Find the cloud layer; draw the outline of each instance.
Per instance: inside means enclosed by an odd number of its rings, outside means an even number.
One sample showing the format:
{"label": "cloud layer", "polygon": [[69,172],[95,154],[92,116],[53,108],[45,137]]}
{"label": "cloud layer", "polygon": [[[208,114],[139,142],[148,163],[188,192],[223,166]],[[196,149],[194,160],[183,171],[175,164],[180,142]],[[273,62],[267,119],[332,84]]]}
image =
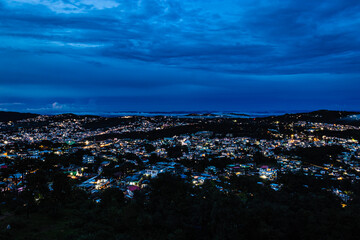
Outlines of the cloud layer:
{"label": "cloud layer", "polygon": [[[0,102],[23,101],[28,105],[50,105],[61,100],[66,104],[84,104],[90,108],[97,106],[108,106],[107,110],[125,107],[124,101],[128,101],[128,108],[163,109],[188,109],[190,101],[196,101],[199,108],[261,108],[263,101],[273,101],[273,108],[292,108],[281,101],[288,101],[300,108],[335,107],[351,108],[360,102],[353,89],[360,90],[360,31],[360,2],[351,0],[305,1],[245,1],[154,0],[125,1],[121,0],[5,0],[0,3],[0,75]],[[250,95],[256,99],[244,105]],[[163,99],[168,99],[169,104],[163,104]],[[313,99],[306,100],[314,93]],[[141,105],[146,100],[147,104]]]}

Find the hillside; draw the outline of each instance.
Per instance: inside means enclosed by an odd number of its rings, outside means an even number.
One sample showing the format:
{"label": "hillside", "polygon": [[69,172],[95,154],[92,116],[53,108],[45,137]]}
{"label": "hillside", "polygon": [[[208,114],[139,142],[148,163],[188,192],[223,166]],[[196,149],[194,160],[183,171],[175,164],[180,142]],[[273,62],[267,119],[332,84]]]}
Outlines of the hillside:
{"label": "hillside", "polygon": [[21,120],[29,118],[31,118],[39,116],[39,114],[25,113],[14,112],[10,112],[0,111],[0,122],[4,122],[13,121]]}
{"label": "hillside", "polygon": [[263,119],[268,119],[280,121],[304,121],[319,122],[332,123],[353,124],[358,125],[360,121],[352,120],[349,117],[353,115],[357,115],[360,113],[358,112],[337,111],[323,110],[318,110],[320,111],[316,111],[305,113],[287,114],[279,116],[271,116]]}

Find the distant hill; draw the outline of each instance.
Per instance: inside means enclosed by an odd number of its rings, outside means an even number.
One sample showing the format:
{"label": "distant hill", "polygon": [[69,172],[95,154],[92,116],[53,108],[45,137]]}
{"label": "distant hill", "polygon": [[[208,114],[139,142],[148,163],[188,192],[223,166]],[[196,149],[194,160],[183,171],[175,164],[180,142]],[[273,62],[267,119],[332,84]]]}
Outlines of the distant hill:
{"label": "distant hill", "polygon": [[359,112],[336,111],[324,110],[320,110],[318,111],[317,111],[305,113],[287,114],[279,116],[272,116],[264,118],[265,119],[277,120],[282,121],[306,121],[319,122],[334,123],[353,124],[358,122],[356,121],[350,121],[349,118],[351,116],[360,114]]}
{"label": "distant hill", "polygon": [[49,115],[49,119],[58,121],[68,119],[76,119],[93,118],[101,118],[101,117],[94,115],[79,115],[71,113],[65,113],[63,114],[53,115]]}
{"label": "distant hill", "polygon": [[250,117],[250,115],[241,113],[230,113],[228,114],[226,115],[242,116],[245,117]]}
{"label": "distant hill", "polygon": [[[265,120],[276,121],[287,121],[291,122],[296,121],[307,121],[318,122],[337,123],[355,125],[360,125],[360,112],[335,111],[325,110],[316,111],[304,113],[288,114],[276,116],[262,117],[256,118],[261,121]],[[57,121],[71,118],[73,119],[94,118],[98,118],[98,120],[89,124],[84,127],[89,128],[107,127],[129,122],[137,121],[142,116],[134,116],[134,118],[115,117],[102,117],[94,115],[80,115],[69,113],[64,113],[66,114],[50,115],[49,119]],[[14,112],[10,112],[0,111],[0,122],[14,121],[37,117],[40,114],[26,113]],[[242,117],[248,117],[251,115],[235,113],[231,113],[220,116],[211,113],[201,114],[191,113],[186,115],[188,117],[221,117],[225,118],[237,116]]]}
{"label": "distant hill", "polygon": [[39,116],[39,114],[25,113],[14,112],[10,112],[0,111],[0,122],[4,122],[13,121],[21,120],[29,118],[33,118]]}
{"label": "distant hill", "polygon": [[191,113],[184,116],[193,117],[213,117],[217,116],[217,115],[210,113]]}

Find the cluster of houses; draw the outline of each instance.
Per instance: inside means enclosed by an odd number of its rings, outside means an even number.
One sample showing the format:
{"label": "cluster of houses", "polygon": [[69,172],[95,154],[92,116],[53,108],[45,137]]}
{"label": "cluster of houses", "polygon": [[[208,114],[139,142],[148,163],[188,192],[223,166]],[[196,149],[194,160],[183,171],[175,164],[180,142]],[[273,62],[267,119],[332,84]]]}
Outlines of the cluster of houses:
{"label": "cluster of houses", "polygon": [[[255,139],[248,137],[219,136],[210,131],[206,131],[152,140],[144,139],[110,139],[102,141],[90,140],[94,136],[99,135],[142,131],[143,132],[190,124],[169,118],[141,118],[117,126],[92,130],[83,128],[84,124],[94,122],[98,118],[78,118],[56,119],[49,116],[40,116],[33,119],[22,120],[23,123],[29,122],[41,124],[39,128],[17,128],[15,123],[2,125],[3,128],[14,127],[12,132],[6,131],[0,132],[0,169],[12,168],[10,159],[25,158],[43,160],[47,154],[55,154],[61,156],[68,156],[81,150],[88,152],[82,156],[82,161],[80,165],[60,166],[70,177],[79,180],[78,187],[94,194],[104,189],[111,187],[122,189],[127,197],[132,197],[134,192],[148,186],[150,179],[156,177],[162,173],[173,173],[187,179],[196,186],[200,186],[207,180],[218,182],[224,177],[232,175],[241,176],[258,176],[260,181],[269,181],[272,189],[277,191],[282,188],[276,181],[279,174],[290,172],[296,172],[314,176],[320,178],[329,177],[334,180],[349,179],[353,181],[360,181],[360,146],[357,140],[323,136],[320,140],[312,134],[319,130],[341,131],[350,130],[360,130],[359,127],[335,124],[297,122],[293,125],[306,129],[301,133],[284,136],[276,129],[269,129],[269,133],[274,135],[274,139]],[[277,153],[276,149],[288,150],[311,147],[331,146],[340,144],[346,151],[337,157],[338,165],[325,164],[321,166],[306,164],[299,158]],[[15,171],[6,176],[2,175],[0,181],[0,191],[19,190],[23,183],[24,174]],[[180,161],[210,161],[215,160],[229,160],[233,162],[221,170],[211,164],[202,172],[182,165]],[[66,143],[60,147],[46,148],[32,148],[27,146],[18,151],[7,147],[21,142],[36,143],[44,140]],[[255,153],[260,153],[265,157],[275,159],[276,165],[256,164],[253,159]],[[120,167],[119,156],[130,156],[120,160],[134,167],[126,171],[117,171]],[[180,155],[170,157],[169,148],[179,147],[183,149]],[[344,201],[348,198],[339,189],[332,191]],[[109,177],[104,170],[111,166],[115,170]],[[154,156],[161,160],[154,163],[148,161]]]}

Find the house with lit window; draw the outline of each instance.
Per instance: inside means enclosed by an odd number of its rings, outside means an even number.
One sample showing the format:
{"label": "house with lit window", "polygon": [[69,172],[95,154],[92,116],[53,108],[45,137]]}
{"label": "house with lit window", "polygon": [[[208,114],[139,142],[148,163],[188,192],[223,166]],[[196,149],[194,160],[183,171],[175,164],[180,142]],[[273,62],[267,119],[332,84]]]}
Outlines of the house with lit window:
{"label": "house with lit window", "polygon": [[266,179],[269,180],[275,180],[277,177],[277,169],[271,168],[268,166],[261,166],[259,169],[259,174],[260,178]]}

